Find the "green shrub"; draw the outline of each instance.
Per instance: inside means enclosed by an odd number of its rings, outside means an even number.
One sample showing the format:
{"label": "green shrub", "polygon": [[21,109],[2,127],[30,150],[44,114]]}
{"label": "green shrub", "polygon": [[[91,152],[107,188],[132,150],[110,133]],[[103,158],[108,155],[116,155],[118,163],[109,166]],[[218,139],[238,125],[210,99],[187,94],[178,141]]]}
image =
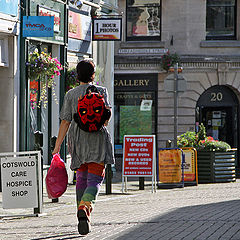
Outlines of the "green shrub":
{"label": "green shrub", "polygon": [[206,137],[206,133],[205,128],[203,124],[200,125],[200,130],[197,134],[194,132],[188,131],[185,133],[177,137],[177,144],[179,148],[188,147],[193,147],[197,149],[197,150],[214,151],[226,151],[229,149],[231,149],[231,147],[228,143],[221,141],[215,140],[210,136]]}
{"label": "green shrub", "polygon": [[198,140],[197,136],[195,132],[187,131],[187,132],[179,136],[178,135],[177,143],[178,147],[182,148],[183,147],[196,147],[198,142]]}
{"label": "green shrub", "polygon": [[231,149],[231,147],[228,143],[221,141],[214,140],[212,137],[208,137],[204,140],[200,140],[198,144],[198,150],[215,151],[228,151],[226,150]]}

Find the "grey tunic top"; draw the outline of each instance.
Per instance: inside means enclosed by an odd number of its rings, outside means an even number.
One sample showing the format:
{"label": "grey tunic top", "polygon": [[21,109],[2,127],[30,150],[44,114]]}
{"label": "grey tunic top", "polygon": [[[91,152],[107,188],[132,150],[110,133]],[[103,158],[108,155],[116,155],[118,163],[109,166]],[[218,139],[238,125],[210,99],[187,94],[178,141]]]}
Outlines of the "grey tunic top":
{"label": "grey tunic top", "polygon": [[[91,84],[86,84],[84,85],[80,85],[77,87],[68,91],[65,96],[63,105],[60,114],[60,119],[65,120],[71,122],[70,127],[68,133],[68,150],[72,158],[71,165],[71,169],[75,170],[79,168],[81,164],[89,162],[94,162],[98,163],[103,162],[106,164],[113,164],[114,162],[113,150],[110,135],[106,127],[103,127],[100,131],[94,132],[86,132],[80,129],[75,121],[74,122],[73,116],[77,111],[78,102],[78,98],[85,95],[86,90]],[[101,94],[105,94],[104,95],[106,106],[110,107],[108,97],[108,93],[106,88],[100,86],[96,86]]]}

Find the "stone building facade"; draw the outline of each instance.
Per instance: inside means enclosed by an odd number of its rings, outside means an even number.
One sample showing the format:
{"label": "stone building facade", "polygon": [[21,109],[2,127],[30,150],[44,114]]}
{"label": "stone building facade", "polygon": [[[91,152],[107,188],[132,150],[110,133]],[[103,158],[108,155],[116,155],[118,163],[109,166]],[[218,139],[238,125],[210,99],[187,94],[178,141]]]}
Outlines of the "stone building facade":
{"label": "stone building facade", "polygon": [[[167,52],[176,53],[180,56],[183,69],[182,76],[186,79],[187,89],[178,97],[178,135],[188,131],[197,131],[199,124],[203,122],[207,130],[208,135],[212,135],[216,139],[226,141],[234,148],[239,148],[240,140],[239,125],[240,73],[240,33],[239,29],[240,19],[240,1],[228,0],[224,1],[208,0],[201,1],[197,0],[153,0],[145,1],[139,0],[131,1],[119,0],[119,8],[123,13],[123,40],[115,45],[115,105],[125,105],[128,101],[119,101],[118,93],[133,91],[131,92],[145,91],[138,85],[130,87],[126,79],[131,79],[131,85],[137,79],[145,78],[151,75],[156,83],[149,91],[154,92],[156,96],[152,98],[154,108],[152,110],[152,132],[148,132],[157,135],[157,148],[166,147],[166,140],[174,140],[174,97],[164,90],[164,81],[170,73],[163,70],[160,63],[162,55]],[[126,133],[121,128],[121,112],[117,123],[118,129],[115,135],[115,149],[117,154],[121,154],[121,134]],[[153,26],[154,20],[158,23]]]}

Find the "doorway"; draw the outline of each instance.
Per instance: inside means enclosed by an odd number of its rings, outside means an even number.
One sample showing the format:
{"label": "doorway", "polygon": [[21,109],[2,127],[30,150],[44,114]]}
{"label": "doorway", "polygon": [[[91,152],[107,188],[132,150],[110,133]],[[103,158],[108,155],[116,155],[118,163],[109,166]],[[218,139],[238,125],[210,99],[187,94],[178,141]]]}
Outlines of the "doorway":
{"label": "doorway", "polygon": [[234,131],[235,133],[236,129],[234,129],[233,118],[234,111],[233,111],[232,107],[222,107],[224,108],[218,107],[203,107],[202,110],[202,121],[201,121],[204,125],[206,129],[206,132],[207,136],[211,136],[216,140],[227,142],[231,146],[236,146],[236,142],[237,140],[234,136]]}
{"label": "doorway", "polygon": [[[52,108],[51,89],[47,89],[48,93],[48,103],[44,108],[43,103],[39,104],[41,87],[39,79],[29,79],[28,84],[28,92],[29,90],[28,98],[28,111],[29,115],[27,125],[27,132],[28,130],[27,139],[27,147],[30,151],[35,149],[35,135],[34,137],[35,132],[40,131],[43,135],[43,145],[42,149],[43,161],[44,164],[49,164],[51,157],[50,140],[52,128]],[[28,45],[28,53],[34,52],[37,49],[38,52],[52,53],[52,44],[43,44],[39,42],[30,41]],[[33,105],[33,99],[36,103],[36,105]]]}
{"label": "doorway", "polygon": [[196,132],[198,132],[198,128],[201,123],[203,123],[206,129],[207,136],[211,136],[216,140],[227,142],[232,148],[237,148],[237,167],[240,168],[239,157],[240,144],[239,123],[239,102],[237,97],[234,91],[230,88],[226,86],[222,86],[216,85],[206,90],[200,97],[197,103],[196,110]]}

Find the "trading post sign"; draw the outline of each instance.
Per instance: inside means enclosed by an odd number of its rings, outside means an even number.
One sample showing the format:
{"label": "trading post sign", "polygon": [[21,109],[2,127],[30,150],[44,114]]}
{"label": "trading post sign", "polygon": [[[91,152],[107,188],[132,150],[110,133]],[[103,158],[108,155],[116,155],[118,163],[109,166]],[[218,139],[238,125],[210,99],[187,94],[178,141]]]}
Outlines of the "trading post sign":
{"label": "trading post sign", "polygon": [[120,18],[93,18],[93,36],[92,40],[99,40],[104,41],[102,40],[113,41],[121,41],[122,31],[122,19]]}
{"label": "trading post sign", "polygon": [[155,136],[153,135],[125,135],[124,138],[124,144],[123,167],[123,176],[144,176],[149,177],[154,176],[155,151]]}

